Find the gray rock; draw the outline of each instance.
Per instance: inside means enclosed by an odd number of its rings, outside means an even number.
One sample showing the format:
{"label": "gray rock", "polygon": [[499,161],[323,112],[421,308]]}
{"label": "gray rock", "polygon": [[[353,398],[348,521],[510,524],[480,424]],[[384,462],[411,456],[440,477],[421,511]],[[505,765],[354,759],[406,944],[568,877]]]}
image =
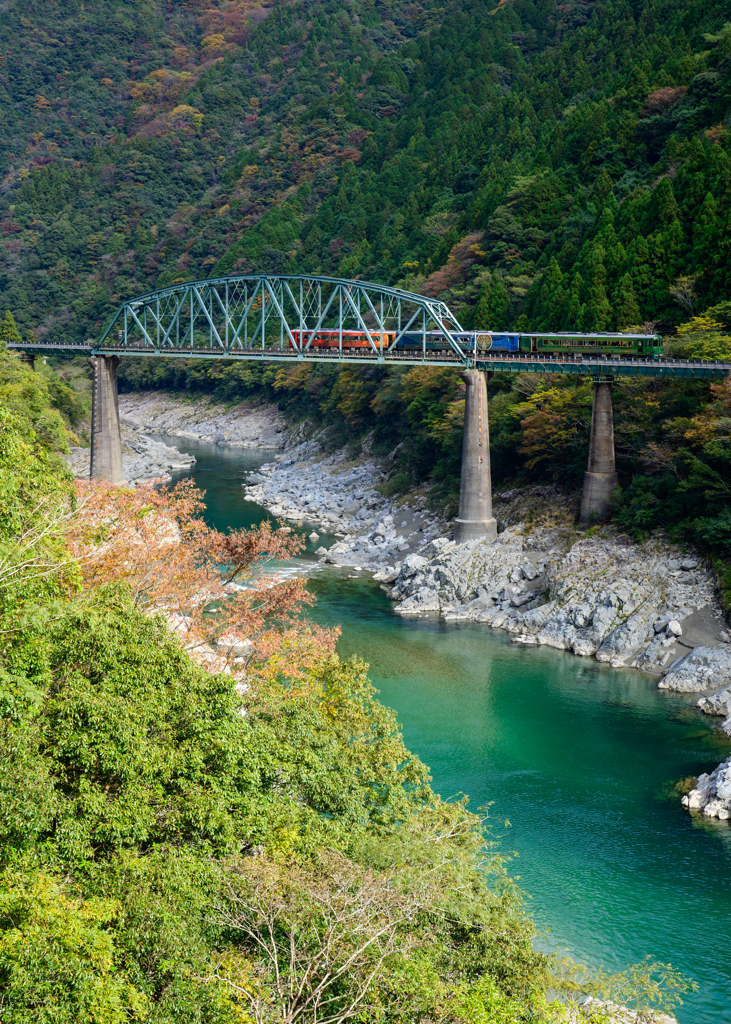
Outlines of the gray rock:
{"label": "gray rock", "polygon": [[428,559],[418,554],[414,553],[407,556],[403,560],[401,568],[401,575],[405,577],[413,577],[417,572],[428,564]]}
{"label": "gray rock", "polygon": [[649,626],[651,617],[646,614],[637,614],[632,616],[610,634],[597,650],[596,657],[599,662],[623,663],[638,651],[642,645]]}
{"label": "gray rock", "polygon": [[727,687],[710,696],[700,698],[696,705],[700,709],[707,714],[719,716],[727,716],[731,714],[731,687]]}
{"label": "gray rock", "polygon": [[678,637],[682,636],[683,631],[680,623],[676,620],[670,620],[667,625],[667,633]]}
{"label": "gray rock", "polygon": [[420,613],[430,611],[439,611],[441,606],[439,593],[435,589],[431,589],[427,587],[422,587],[418,591],[401,602],[395,609],[396,612],[403,615],[405,614]]}
{"label": "gray rock", "polygon": [[659,684],[659,688],[679,692],[696,692],[711,688],[718,689],[731,684],[731,645],[720,644],[713,646],[700,646],[695,648],[675,666],[671,668]]}
{"label": "gray rock", "polygon": [[727,820],[731,819],[731,757],[709,774],[704,773],[699,776],[695,788],[682,798],[682,804],[691,812],[702,812],[703,816]]}

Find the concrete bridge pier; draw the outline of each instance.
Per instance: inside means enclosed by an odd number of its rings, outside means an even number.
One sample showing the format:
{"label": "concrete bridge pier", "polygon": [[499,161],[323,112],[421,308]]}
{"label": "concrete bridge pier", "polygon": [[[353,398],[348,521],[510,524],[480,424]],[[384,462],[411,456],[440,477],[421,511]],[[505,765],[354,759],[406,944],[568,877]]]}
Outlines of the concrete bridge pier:
{"label": "concrete bridge pier", "polygon": [[34,352],[21,351],[20,356],[21,361],[26,363],[32,371],[35,371],[35,364],[36,356]]}
{"label": "concrete bridge pier", "polygon": [[93,370],[90,478],[104,479],[114,483],[123,483],[122,456],[117,384],[117,367],[120,361],[118,356],[94,356],[89,361]]}
{"label": "concrete bridge pier", "polygon": [[618,476],[615,470],[612,393],[612,377],[601,376],[593,379],[593,405],[588,467],[584,477],[580,516],[580,524],[589,526],[592,521],[602,522],[608,517],[611,494],[618,483]]}
{"label": "concrete bridge pier", "polygon": [[460,544],[470,540],[486,538],[495,541],[497,534],[497,524],[492,515],[492,504],[487,393],[485,372],[476,370],[466,370],[460,373],[466,384],[466,394],[461,473],[459,513],[455,521],[454,540]]}

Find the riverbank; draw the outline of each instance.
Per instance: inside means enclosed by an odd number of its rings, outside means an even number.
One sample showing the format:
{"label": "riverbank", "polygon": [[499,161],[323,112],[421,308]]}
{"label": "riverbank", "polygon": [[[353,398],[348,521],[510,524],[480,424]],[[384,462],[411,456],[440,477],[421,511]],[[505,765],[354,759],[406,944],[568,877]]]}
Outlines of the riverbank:
{"label": "riverbank", "polygon": [[183,398],[163,392],[142,392],[121,395],[119,399],[121,423],[141,434],[172,434],[205,442],[233,447],[283,450],[295,432],[288,430],[285,420],[275,407],[246,402],[228,406],[217,404],[206,396],[198,395]]}
{"label": "riverbank", "polygon": [[[316,524],[338,536],[336,543],[317,552],[324,562],[373,572],[395,604],[395,611],[402,616],[437,616],[452,622],[477,622],[512,633],[515,644],[551,647],[621,668],[634,668],[655,678],[659,689],[702,696],[696,705],[701,712],[724,717],[720,728],[731,737],[731,631],[718,598],[717,585],[712,568],[694,551],[671,544],[661,533],[640,544],[609,526],[583,531],[576,530],[579,496],[548,485],[495,493],[494,509],[499,531],[497,542],[477,541],[457,546],[448,534],[450,525],[430,514],[422,497],[384,500],[378,489],[387,479],[381,468],[366,456],[358,462],[348,461],[343,452],[325,456],[314,439],[297,447],[278,463],[269,463],[248,478],[244,496],[285,519]],[[722,767],[683,803],[690,810],[723,820],[731,819],[731,791],[726,795]]]}

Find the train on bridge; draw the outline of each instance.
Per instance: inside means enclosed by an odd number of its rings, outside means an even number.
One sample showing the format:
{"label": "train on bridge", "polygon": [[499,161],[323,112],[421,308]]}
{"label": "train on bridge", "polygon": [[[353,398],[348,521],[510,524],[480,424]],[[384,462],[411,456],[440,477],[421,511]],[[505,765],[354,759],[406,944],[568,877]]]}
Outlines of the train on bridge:
{"label": "train on bridge", "polygon": [[[450,337],[467,354],[504,353],[550,355],[596,355],[659,360],[662,356],[662,338],[652,335],[610,335],[571,333],[499,333],[480,331],[450,332]],[[345,330],[321,328],[313,331],[292,330],[291,348],[342,351],[363,350],[364,354],[376,349],[380,352],[413,353],[425,352],[436,355],[450,355],[454,353],[443,333],[438,331],[414,332]]]}

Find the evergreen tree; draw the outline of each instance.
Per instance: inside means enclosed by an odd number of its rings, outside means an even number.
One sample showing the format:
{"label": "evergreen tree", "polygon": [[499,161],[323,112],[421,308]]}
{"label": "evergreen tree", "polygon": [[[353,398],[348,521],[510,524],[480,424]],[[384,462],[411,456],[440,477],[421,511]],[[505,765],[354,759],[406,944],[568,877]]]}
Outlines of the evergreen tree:
{"label": "evergreen tree", "polygon": [[20,343],[22,339],[15,322],[12,312],[7,309],[4,319],[0,324],[0,351],[4,351],[9,343]]}
{"label": "evergreen tree", "polygon": [[587,288],[587,309],[584,329],[599,332],[605,331],[609,328],[612,317],[612,312],[606,290],[607,276],[604,260],[605,254],[602,246],[597,244],[592,247],[588,260],[589,272],[589,282]]}
{"label": "evergreen tree", "polygon": [[715,263],[718,241],[718,204],[712,194],[707,192],[693,225],[693,242],[692,259],[694,266],[704,272],[711,269]]}
{"label": "evergreen tree", "polygon": [[552,257],[543,276],[538,297],[537,319],[541,328],[555,330],[560,314],[561,308],[563,276],[556,258]]}
{"label": "evergreen tree", "polygon": [[627,266],[632,280],[634,293],[640,306],[646,309],[649,305],[653,280],[653,273],[650,263],[650,250],[647,240],[640,236],[631,245],[628,253]]}
{"label": "evergreen tree", "polygon": [[584,288],[583,279],[577,271],[572,280],[563,325],[566,330],[573,331],[580,329],[580,325],[582,314],[582,296]]}
{"label": "evergreen tree", "polygon": [[499,278],[490,278],[483,284],[475,311],[474,321],[476,329],[504,329],[507,325],[507,321],[510,302],[507,290]]}
{"label": "evergreen tree", "polygon": [[627,272],[621,279],[614,295],[614,314],[617,326],[619,330],[632,326],[639,325],[641,321],[641,316],[634,291],[631,275]]}

